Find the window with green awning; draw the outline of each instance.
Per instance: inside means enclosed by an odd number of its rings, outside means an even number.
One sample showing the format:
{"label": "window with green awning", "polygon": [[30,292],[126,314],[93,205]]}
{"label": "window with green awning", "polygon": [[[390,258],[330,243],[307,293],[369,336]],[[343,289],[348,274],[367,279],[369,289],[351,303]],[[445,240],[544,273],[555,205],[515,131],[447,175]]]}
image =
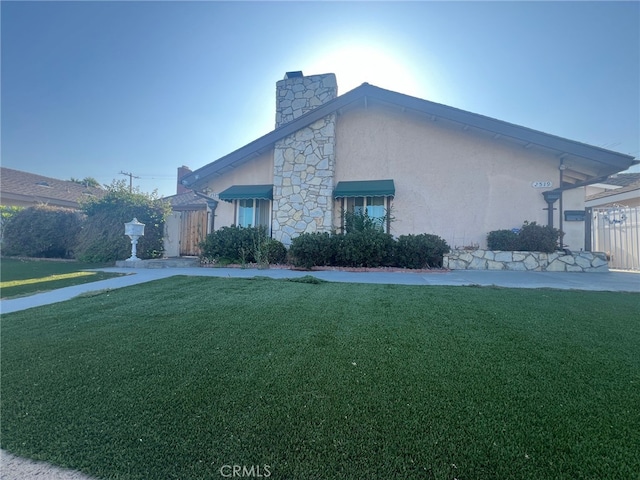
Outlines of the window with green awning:
{"label": "window with green awning", "polygon": [[[390,217],[387,212],[390,212],[391,201],[395,194],[394,180],[387,179],[385,180],[355,181],[346,181],[338,182],[334,190],[333,195],[338,203],[342,212],[349,212],[357,214],[366,214],[368,218],[379,223],[385,232],[389,232],[390,228]],[[342,230],[346,229],[344,214],[341,223]]]}

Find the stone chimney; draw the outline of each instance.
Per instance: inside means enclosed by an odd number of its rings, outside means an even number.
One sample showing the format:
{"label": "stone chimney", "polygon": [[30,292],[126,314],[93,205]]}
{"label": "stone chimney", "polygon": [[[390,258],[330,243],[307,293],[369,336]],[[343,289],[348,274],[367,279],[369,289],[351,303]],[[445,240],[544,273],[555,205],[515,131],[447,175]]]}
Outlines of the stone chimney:
{"label": "stone chimney", "polygon": [[189,167],[185,166],[180,166],[182,167],[178,167],[177,176],[177,194],[181,194],[186,193],[192,191],[181,184],[181,179],[187,175],[187,174],[192,173],[192,171]]}
{"label": "stone chimney", "polygon": [[[301,128],[295,132],[277,141],[274,147],[274,163],[271,236],[287,245],[291,244],[292,239],[302,233],[329,232],[333,231],[333,209],[334,201],[332,197],[335,169],[335,141],[336,113],[333,112]],[[306,77],[300,72],[288,72],[283,80],[277,82],[276,128],[280,127],[331,100],[337,97],[337,86],[335,74],[314,75]]]}
{"label": "stone chimney", "polygon": [[335,73],[306,76],[300,71],[286,73],[284,79],[276,83],[276,129],[287,123],[297,118],[311,110],[337,97],[337,83]]}

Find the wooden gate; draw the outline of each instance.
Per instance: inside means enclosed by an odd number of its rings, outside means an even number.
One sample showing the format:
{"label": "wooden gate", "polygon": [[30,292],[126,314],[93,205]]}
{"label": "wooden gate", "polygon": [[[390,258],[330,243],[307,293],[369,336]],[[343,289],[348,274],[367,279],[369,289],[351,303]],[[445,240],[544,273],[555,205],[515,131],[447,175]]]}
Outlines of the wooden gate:
{"label": "wooden gate", "polygon": [[609,258],[609,267],[614,269],[633,270],[640,270],[640,207],[633,208],[618,206],[602,207],[588,209],[587,213],[591,210],[591,251],[605,252]]}
{"label": "wooden gate", "polygon": [[193,210],[189,211],[181,211],[180,243],[180,256],[198,256],[200,253],[199,243],[204,240],[207,234],[208,214],[207,210]]}

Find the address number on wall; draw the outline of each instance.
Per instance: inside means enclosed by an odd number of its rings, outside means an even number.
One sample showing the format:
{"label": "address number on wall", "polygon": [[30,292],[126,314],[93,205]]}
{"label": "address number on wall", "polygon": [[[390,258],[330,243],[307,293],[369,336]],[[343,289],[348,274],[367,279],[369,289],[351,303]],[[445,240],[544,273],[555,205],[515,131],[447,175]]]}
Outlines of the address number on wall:
{"label": "address number on wall", "polygon": [[552,187],[553,183],[552,181],[533,181],[530,185],[534,188],[548,188]]}

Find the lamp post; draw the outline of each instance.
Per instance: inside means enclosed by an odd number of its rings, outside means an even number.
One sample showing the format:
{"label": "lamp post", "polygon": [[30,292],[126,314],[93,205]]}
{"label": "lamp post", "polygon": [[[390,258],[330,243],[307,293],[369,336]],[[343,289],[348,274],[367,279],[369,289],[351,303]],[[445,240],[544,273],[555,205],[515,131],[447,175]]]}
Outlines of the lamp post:
{"label": "lamp post", "polygon": [[132,253],[131,257],[126,260],[128,261],[133,261],[140,260],[136,255],[137,242],[139,237],[144,235],[144,230],[145,224],[138,222],[137,218],[134,217],[132,221],[125,223],[125,235],[129,236],[131,240],[132,246]]}

